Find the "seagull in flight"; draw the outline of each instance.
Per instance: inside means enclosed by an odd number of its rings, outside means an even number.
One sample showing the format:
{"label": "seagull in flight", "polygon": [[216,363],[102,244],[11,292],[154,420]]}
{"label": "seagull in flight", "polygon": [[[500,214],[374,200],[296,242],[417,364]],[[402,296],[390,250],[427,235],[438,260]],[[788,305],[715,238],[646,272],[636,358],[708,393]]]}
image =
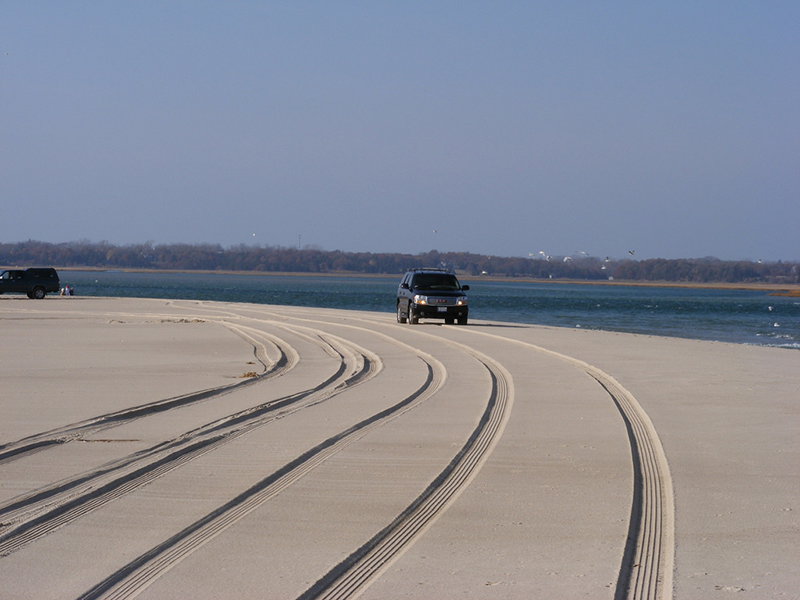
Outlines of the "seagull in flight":
{"label": "seagull in flight", "polygon": [[629,250],[629,255],[633,256],[635,252],[635,250]]}

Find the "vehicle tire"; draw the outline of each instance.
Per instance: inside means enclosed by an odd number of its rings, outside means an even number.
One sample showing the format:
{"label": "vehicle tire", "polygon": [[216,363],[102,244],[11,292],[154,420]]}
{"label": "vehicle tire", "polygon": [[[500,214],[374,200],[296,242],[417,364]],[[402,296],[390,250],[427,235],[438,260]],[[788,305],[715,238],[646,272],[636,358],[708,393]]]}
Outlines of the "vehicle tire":
{"label": "vehicle tire", "polygon": [[450,317],[446,317],[448,318],[445,318],[445,324],[451,325],[455,322],[454,318]]}
{"label": "vehicle tire", "polygon": [[466,317],[459,317],[458,320],[458,324],[461,325],[467,325],[468,319],[468,317],[464,316]]}
{"label": "vehicle tire", "polygon": [[408,311],[408,324],[418,324],[419,320],[418,316],[414,311],[410,304],[409,306]]}
{"label": "vehicle tire", "polygon": [[404,315],[403,317],[401,309],[400,304],[399,302],[397,305],[397,322],[402,324],[406,324],[407,319]]}
{"label": "vehicle tire", "polygon": [[35,299],[42,299],[46,296],[46,292],[44,288],[40,287],[36,287],[32,292],[32,297]]}

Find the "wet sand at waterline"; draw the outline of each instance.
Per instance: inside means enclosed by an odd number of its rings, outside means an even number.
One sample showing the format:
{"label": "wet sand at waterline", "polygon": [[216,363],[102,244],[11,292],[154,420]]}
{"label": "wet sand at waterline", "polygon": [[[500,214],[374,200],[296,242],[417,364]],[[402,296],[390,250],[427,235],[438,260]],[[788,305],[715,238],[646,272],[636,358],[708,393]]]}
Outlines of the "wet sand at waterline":
{"label": "wet sand at waterline", "polygon": [[467,327],[430,322],[403,326],[389,314],[276,306],[143,299],[3,297],[0,306],[0,598],[473,598],[727,598],[736,591],[748,598],[800,598],[800,530],[800,352],[794,350],[472,320]]}

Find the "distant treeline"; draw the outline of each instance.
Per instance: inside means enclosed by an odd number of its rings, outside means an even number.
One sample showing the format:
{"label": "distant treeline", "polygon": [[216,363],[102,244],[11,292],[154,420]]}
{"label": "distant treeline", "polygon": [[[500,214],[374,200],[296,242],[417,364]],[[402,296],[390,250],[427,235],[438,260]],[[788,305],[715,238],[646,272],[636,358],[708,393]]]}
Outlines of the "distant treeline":
{"label": "distant treeline", "polygon": [[692,259],[612,260],[585,256],[528,258],[490,256],[461,252],[439,252],[435,250],[423,254],[360,253],[279,247],[241,245],[224,248],[220,245],[202,244],[174,244],[154,245],[150,243],[119,246],[104,242],[95,243],[84,241],[54,244],[36,241],[0,244],[0,264],[7,266],[40,266],[130,269],[234,271],[317,273],[354,273],[400,275],[408,269],[417,267],[447,267],[462,275],[478,276],[482,275],[544,279],[656,281],[706,283],[750,283],[791,284],[798,283],[799,264],[791,262],[766,263],[745,261],[723,261],[713,258]]}

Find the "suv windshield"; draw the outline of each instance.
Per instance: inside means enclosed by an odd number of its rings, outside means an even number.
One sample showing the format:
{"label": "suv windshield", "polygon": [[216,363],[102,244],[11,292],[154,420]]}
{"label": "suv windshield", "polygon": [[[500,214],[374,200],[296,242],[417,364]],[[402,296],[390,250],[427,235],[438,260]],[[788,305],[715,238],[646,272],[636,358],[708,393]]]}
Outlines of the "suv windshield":
{"label": "suv windshield", "polygon": [[422,273],[414,276],[411,287],[416,290],[431,290],[456,291],[460,289],[457,279],[451,274]]}

